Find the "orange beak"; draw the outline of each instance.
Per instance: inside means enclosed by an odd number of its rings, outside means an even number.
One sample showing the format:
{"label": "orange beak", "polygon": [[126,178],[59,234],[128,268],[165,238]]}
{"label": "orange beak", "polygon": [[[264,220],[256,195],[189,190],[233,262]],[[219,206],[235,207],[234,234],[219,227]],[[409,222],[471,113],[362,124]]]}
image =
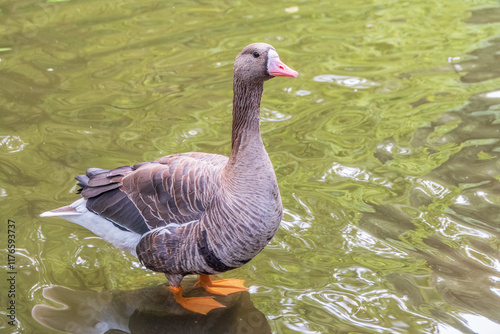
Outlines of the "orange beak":
{"label": "orange beak", "polygon": [[291,77],[295,77],[296,79],[299,75],[298,72],[292,69],[282,62],[277,54],[274,50],[269,51],[268,60],[268,71],[269,75],[274,76]]}

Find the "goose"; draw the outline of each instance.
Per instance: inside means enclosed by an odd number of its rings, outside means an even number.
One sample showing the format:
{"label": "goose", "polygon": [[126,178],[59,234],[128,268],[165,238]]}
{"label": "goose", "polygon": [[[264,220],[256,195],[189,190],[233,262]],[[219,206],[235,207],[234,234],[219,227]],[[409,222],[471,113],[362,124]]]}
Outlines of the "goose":
{"label": "goose", "polygon": [[168,155],[155,160],[111,169],[88,168],[86,174],[75,177],[81,197],[70,205],[42,213],[41,217],[59,217],[84,227],[119,249],[129,252],[138,258],[145,267],[153,271],[164,273],[177,303],[188,310],[203,314],[225,306],[215,300],[213,296],[183,298],[181,282],[185,275],[200,275],[197,284],[211,294],[224,295],[248,290],[242,280],[232,279],[212,280],[209,275],[219,274],[242,266],[256,256],[270,241],[277,231],[282,219],[283,209],[275,172],[261,138],[259,114],[264,82],[274,77],[298,77],[298,73],[282,62],[274,47],[265,43],[254,43],[245,47],[236,57],[233,70],[232,147],[229,157],[216,154],[192,152]]}

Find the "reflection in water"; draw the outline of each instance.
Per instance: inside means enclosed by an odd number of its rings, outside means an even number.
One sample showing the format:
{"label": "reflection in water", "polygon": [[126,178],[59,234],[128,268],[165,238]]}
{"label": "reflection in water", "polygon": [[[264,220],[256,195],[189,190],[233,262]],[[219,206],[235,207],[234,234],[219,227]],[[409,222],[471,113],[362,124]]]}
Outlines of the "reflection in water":
{"label": "reflection in water", "polygon": [[[128,291],[113,291],[97,292],[90,290],[78,291],[57,285],[43,288],[43,296],[56,306],[52,307],[45,304],[35,305],[32,311],[33,318],[46,327],[70,333],[83,334],[120,333],[223,333],[271,333],[270,327],[265,316],[251,302],[249,292],[237,293],[226,296],[221,301],[228,307],[215,310],[206,315],[197,314],[181,308],[174,300],[166,285],[160,285],[144,289]],[[196,296],[204,292],[200,289],[187,290],[186,296]]]}
{"label": "reflection in water", "polygon": [[[475,50],[469,53],[472,59],[458,63],[456,69],[464,72],[461,77],[461,82],[470,83],[480,82],[500,77],[500,68],[498,65],[498,51],[500,48],[500,39],[496,38],[488,41],[489,46]],[[500,22],[500,8],[486,8],[473,11],[471,16],[466,21],[467,23],[474,24],[489,24],[497,22]]]}
{"label": "reflection in water", "polygon": [[328,82],[347,87],[350,87],[354,89],[366,89],[378,85],[377,83],[368,81],[367,79],[355,77],[337,75],[329,74],[319,75],[314,77],[313,80],[320,82]]}
{"label": "reflection in water", "polygon": [[[386,277],[401,295],[407,296],[415,308],[452,326],[463,333],[500,333],[499,315],[500,305],[499,291],[500,283],[500,253],[497,241],[500,237],[500,184],[499,145],[500,123],[498,117],[500,98],[497,90],[474,94],[463,108],[445,113],[429,127],[418,129],[411,146],[395,149],[380,149],[375,156],[386,165],[390,165],[401,155],[418,147],[432,146],[438,149],[446,145],[456,145],[456,149],[437,167],[421,177],[406,176],[404,182],[409,188],[409,205],[372,205],[372,212],[365,212],[360,222],[360,227],[379,240],[399,240],[399,245],[406,249],[408,264],[418,259],[424,260],[430,271],[419,276],[392,273]],[[493,39],[488,46],[471,52],[472,59],[454,65],[461,76],[461,81],[468,83],[482,82],[500,77],[497,56],[500,52],[500,39]],[[485,10],[480,10],[469,19],[468,23],[483,23]],[[456,311],[448,311],[436,306],[440,304],[454,306]],[[394,147],[394,138],[385,140],[386,146]],[[494,13],[498,19],[500,10],[496,9]]]}

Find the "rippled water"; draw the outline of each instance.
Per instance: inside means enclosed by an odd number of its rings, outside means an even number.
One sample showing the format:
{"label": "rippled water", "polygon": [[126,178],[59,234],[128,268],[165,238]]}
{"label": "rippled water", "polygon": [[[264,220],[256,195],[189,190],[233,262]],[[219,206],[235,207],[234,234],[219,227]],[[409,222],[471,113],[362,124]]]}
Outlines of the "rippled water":
{"label": "rippled water", "polygon": [[[500,83],[500,8],[497,1],[327,1],[323,2],[247,1],[6,1],[0,3],[0,195],[2,227],[1,332],[52,333],[57,329],[77,333],[189,333],[500,333]],[[232,295],[223,301],[229,308],[205,317],[182,312],[173,304],[162,275],[146,271],[134,258],[115,249],[87,231],[62,220],[38,218],[39,213],[74,201],[76,188],[72,177],[91,167],[111,168],[178,152],[197,151],[228,154],[230,149],[231,79],[233,58],[248,42],[262,41],[275,45],[283,60],[302,75],[296,80],[278,78],[266,83],[261,115],[264,140],[278,177],[285,210],[283,225],[272,243],[248,265],[221,276],[245,279],[251,294]],[[16,251],[16,297],[8,297],[8,220],[15,221]],[[16,325],[10,325],[8,302],[16,299]],[[186,288],[186,294],[198,294],[199,290]],[[187,288],[194,278],[183,281]]]}

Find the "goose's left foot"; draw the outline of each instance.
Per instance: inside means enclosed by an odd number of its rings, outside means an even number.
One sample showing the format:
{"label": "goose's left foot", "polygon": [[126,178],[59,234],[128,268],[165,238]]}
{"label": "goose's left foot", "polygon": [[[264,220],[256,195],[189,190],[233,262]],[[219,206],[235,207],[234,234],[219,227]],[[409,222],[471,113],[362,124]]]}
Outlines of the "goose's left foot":
{"label": "goose's left foot", "polygon": [[214,309],[220,308],[224,308],[226,307],[213,299],[215,297],[193,297],[187,298],[183,297],[181,293],[183,289],[182,287],[170,286],[170,289],[172,292],[176,301],[183,307],[188,310],[205,315],[209,312]]}
{"label": "goose's left foot", "polygon": [[244,281],[237,279],[227,279],[212,281],[209,275],[199,275],[199,281],[195,285],[201,286],[208,292],[219,295],[227,295],[233,293],[247,291],[249,290],[244,285]]}

